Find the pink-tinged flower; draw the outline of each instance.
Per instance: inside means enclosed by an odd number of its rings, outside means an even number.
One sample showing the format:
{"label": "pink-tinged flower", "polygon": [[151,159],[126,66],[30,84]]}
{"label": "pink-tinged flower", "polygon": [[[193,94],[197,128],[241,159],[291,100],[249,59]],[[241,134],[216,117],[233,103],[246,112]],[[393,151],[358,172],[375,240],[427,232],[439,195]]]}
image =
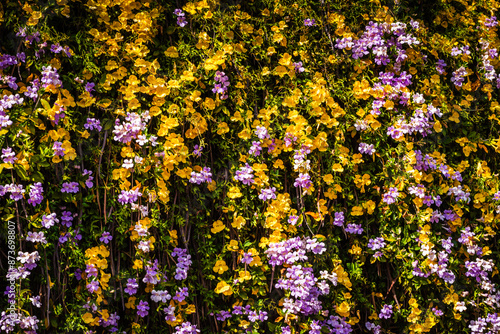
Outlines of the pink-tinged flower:
{"label": "pink-tinged flower", "polygon": [[297,224],[299,217],[295,215],[291,215],[288,220],[288,224],[289,222],[290,224],[295,226]]}
{"label": "pink-tinged flower", "polygon": [[63,193],[78,193],[79,190],[77,182],[64,182],[62,186],[61,191]]}
{"label": "pink-tinged flower", "polygon": [[275,187],[270,187],[272,188],[263,189],[261,190],[261,194],[259,195],[259,199],[266,201],[270,199],[276,199],[276,197],[275,193],[276,189]]}

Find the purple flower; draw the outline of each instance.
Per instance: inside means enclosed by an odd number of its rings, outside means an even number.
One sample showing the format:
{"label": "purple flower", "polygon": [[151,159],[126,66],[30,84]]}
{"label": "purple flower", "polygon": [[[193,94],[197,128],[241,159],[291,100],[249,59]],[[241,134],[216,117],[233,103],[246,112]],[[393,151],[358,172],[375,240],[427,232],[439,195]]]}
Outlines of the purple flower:
{"label": "purple flower", "polygon": [[90,93],[90,96],[92,96],[91,92],[95,91],[94,86],[95,88],[95,83],[91,82],[88,82],[85,86],[84,90]]}
{"label": "purple flower", "polygon": [[360,153],[365,154],[371,155],[375,153],[374,145],[372,144],[360,143],[358,149]]}
{"label": "purple flower", "polygon": [[376,250],[381,249],[385,247],[385,241],[383,237],[378,237],[374,239],[369,239],[368,246],[371,250]]}
{"label": "purple flower", "polygon": [[140,300],[139,305],[137,305],[137,313],[140,317],[144,317],[148,315],[149,306],[147,301],[141,301]]}
{"label": "purple flower", "polygon": [[72,226],[73,217],[71,212],[67,211],[63,211],[61,217],[61,224],[69,228],[70,227]]}
{"label": "purple flower", "polygon": [[268,131],[265,127],[261,126],[257,126],[255,132],[255,133],[259,139],[265,139],[270,138]]}
{"label": "purple flower", "polygon": [[228,76],[226,76],[224,72],[218,71],[217,71],[214,78],[215,80],[214,87],[211,91],[216,94],[218,93],[222,94],[220,97],[221,100],[227,99],[228,96],[227,93],[228,86],[230,86],[230,84]]}
{"label": "purple flower", "polygon": [[43,199],[43,188],[41,182],[37,182],[30,187],[30,192],[29,194],[30,198],[28,199],[28,203],[35,207],[37,205],[41,203]]}
{"label": "purple flower", "polygon": [[212,181],[212,175],[211,171],[209,167],[204,167],[201,172],[198,173],[194,171],[191,172],[191,177],[189,180],[190,183],[195,183],[199,185],[200,184],[204,182],[209,183],[213,182]]}
{"label": "purple flower", "polygon": [[347,224],[347,226],[345,229],[346,232],[353,234],[361,234],[363,233],[363,229],[361,226],[361,224],[357,224],[349,223],[351,224]]}
{"label": "purple flower", "polygon": [[93,182],[92,182],[94,178],[92,175],[94,173],[91,171],[87,171],[89,170],[84,169],[82,176],[88,175],[88,177],[86,181],[85,180],[85,184],[88,188],[92,188],[93,186]]}
{"label": "purple flower", "polygon": [[236,171],[234,179],[241,182],[246,185],[250,185],[250,184],[254,183],[254,177],[252,167],[247,164],[246,162],[245,166]]}
{"label": "purple flower", "polygon": [[123,123],[118,119],[115,120],[115,124],[113,132],[114,136],[115,135],[113,139],[126,144],[131,143],[132,139],[136,139],[140,133],[146,129],[148,123],[151,118],[149,115],[149,111],[145,111],[144,113],[140,115],[134,112],[128,113]]}
{"label": "purple flower", "polygon": [[201,155],[201,153],[203,149],[202,145],[201,147],[197,145],[194,146],[193,154],[198,157],[202,156]]}
{"label": "purple flower", "polygon": [[182,280],[187,278],[187,272],[189,268],[192,263],[191,259],[191,255],[188,254],[186,249],[176,248],[175,248],[171,255],[178,258],[177,259],[176,273],[174,278],[177,280]]}
{"label": "purple flower", "polygon": [[13,164],[18,160],[16,156],[15,157],[15,152],[13,152],[12,148],[8,147],[6,149],[2,149],[2,153],[1,158],[3,159],[4,163],[8,163]]}
{"label": "purple flower", "polygon": [[288,224],[289,222],[290,224],[295,226],[297,224],[299,217],[295,215],[291,215],[288,220]]}
{"label": "purple flower", "polygon": [[452,83],[459,87],[461,87],[465,79],[464,79],[467,74],[467,70],[462,66],[457,70],[453,72],[453,76],[451,79]]}
{"label": "purple flower", "polygon": [[249,252],[247,252],[243,254],[243,256],[240,261],[245,264],[250,264],[253,260],[252,254]]}
{"label": "purple flower", "polygon": [[172,321],[170,322],[176,321],[175,312],[175,306],[166,306],[168,307],[164,308],[164,311],[166,314],[165,320],[168,321]]}
{"label": "purple flower", "polygon": [[44,228],[48,229],[55,225],[57,223],[59,223],[59,221],[56,217],[56,214],[54,213],[51,214],[42,216],[42,221],[41,223]]}
{"label": "purple flower", "polygon": [[88,130],[94,130],[101,131],[102,128],[100,124],[100,120],[93,118],[87,118],[87,121],[85,125],[84,123],[84,128]]}
{"label": "purple flower", "polygon": [[186,26],[188,22],[186,21],[185,17],[181,16],[180,15],[177,19],[177,24],[181,27],[182,27]]}
{"label": "purple flower", "polygon": [[178,302],[182,302],[186,299],[185,298],[189,296],[188,289],[187,287],[183,287],[182,289],[180,288],[177,290],[176,295],[171,299],[178,301]]}
{"label": "purple flower", "polygon": [[301,73],[305,71],[305,68],[301,65],[303,65],[302,62],[294,62],[293,65],[294,65],[294,69],[296,73]]}
{"label": "purple flower", "polygon": [[437,316],[441,316],[445,313],[444,312],[436,307],[434,307],[433,309],[432,307],[432,312]]}
{"label": "purple flower", "polygon": [[88,264],[87,263],[85,272],[87,275],[87,277],[91,277],[92,276],[97,278],[98,272],[97,268],[92,264]]}
{"label": "purple flower", "polygon": [[484,23],[485,27],[491,28],[496,26],[498,23],[496,16],[492,16],[492,17],[486,19]]}
{"label": "purple flower", "polygon": [[388,304],[384,305],[380,312],[379,317],[379,318],[384,319],[390,319],[392,315],[393,311],[392,308],[394,307],[391,305]]}
{"label": "purple flower", "polygon": [[136,293],[139,286],[136,279],[130,278],[127,281],[126,287],[124,290],[127,294],[132,295],[133,295]]}
{"label": "purple flower", "polygon": [[57,69],[50,67],[52,66],[46,66],[48,67],[43,66],[42,69],[42,80],[41,78],[42,86],[43,88],[47,88],[50,85],[57,86],[55,87],[60,86],[62,87],[62,82],[59,78],[59,74],[57,73]]}
{"label": "purple flower", "polygon": [[38,242],[42,243],[47,244],[47,241],[45,237],[44,232],[28,232],[28,234],[26,238],[26,241],[29,241],[34,243],[38,243]]}
{"label": "purple flower", "polygon": [[270,199],[276,199],[276,197],[275,193],[276,189],[275,187],[270,187],[272,188],[263,189],[261,190],[261,194],[259,195],[259,199],[266,201]]}
{"label": "purple flower", "polygon": [[113,237],[111,235],[109,232],[103,232],[99,240],[104,243],[107,244],[111,241]]}
{"label": "purple flower", "polygon": [[174,334],[195,334],[200,333],[200,329],[199,331],[196,327],[196,325],[192,325],[190,322],[186,321],[180,326],[175,327],[176,332],[175,330]]}
{"label": "purple flower", "polygon": [[312,19],[308,18],[304,20],[304,26],[313,26],[317,23],[315,23],[315,19]]}
{"label": "purple flower", "polygon": [[79,190],[77,182],[64,182],[62,186],[61,191],[63,193],[78,193]]}
{"label": "purple flower", "polygon": [[151,299],[155,302],[161,302],[165,303],[172,298],[168,291],[164,290],[152,290],[152,292]]}
{"label": "purple flower", "polygon": [[344,213],[345,212],[335,212],[335,216],[333,224],[336,226],[343,226],[345,220]]}
{"label": "purple flower", "polygon": [[90,282],[90,283],[86,285],[87,290],[91,293],[92,293],[98,290],[99,289],[99,285],[98,281],[94,281]]}
{"label": "purple flower", "polygon": [[121,193],[118,197],[118,202],[123,205],[130,204],[128,203],[132,204],[136,202],[141,195],[142,197],[142,193],[139,192],[139,188],[135,190],[129,190],[131,191],[122,190]]}
{"label": "purple flower", "polygon": [[309,174],[305,173],[299,173],[299,177],[296,178],[294,184],[295,187],[301,187],[305,189],[309,189],[312,185]]}
{"label": "purple flower", "polygon": [[185,13],[181,10],[183,9],[175,9],[173,13],[177,16],[185,16]]}
{"label": "purple flower", "polygon": [[385,193],[383,196],[383,201],[387,204],[391,204],[395,203],[397,198],[399,195],[398,189],[394,187],[390,187],[392,188],[389,188],[389,192]]}

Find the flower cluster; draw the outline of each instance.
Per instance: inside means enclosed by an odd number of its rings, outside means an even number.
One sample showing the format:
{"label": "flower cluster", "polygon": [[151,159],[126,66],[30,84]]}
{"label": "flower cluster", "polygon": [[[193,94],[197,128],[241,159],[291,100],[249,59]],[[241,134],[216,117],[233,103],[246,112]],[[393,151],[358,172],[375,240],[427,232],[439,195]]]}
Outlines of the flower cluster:
{"label": "flower cluster", "polygon": [[189,181],[191,183],[199,184],[204,183],[211,183],[212,181],[212,176],[211,169],[208,167],[203,167],[203,169],[199,172],[192,171],[191,174]]}
{"label": "flower cluster", "polygon": [[221,94],[219,99],[223,100],[228,98],[227,91],[230,84],[228,76],[226,76],[224,72],[218,71],[217,71],[214,78],[215,81],[213,90],[211,91],[215,94]]}

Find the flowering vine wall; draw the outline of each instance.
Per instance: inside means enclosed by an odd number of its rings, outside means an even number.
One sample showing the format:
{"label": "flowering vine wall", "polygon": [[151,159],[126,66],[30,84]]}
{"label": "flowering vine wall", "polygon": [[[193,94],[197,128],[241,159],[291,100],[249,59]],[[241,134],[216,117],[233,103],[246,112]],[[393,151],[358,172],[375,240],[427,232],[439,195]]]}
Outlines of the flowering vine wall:
{"label": "flowering vine wall", "polygon": [[0,333],[462,333],[500,333],[499,249],[500,195],[499,167],[500,141],[500,73],[497,1],[295,0],[202,1],[122,0],[19,0],[0,3],[0,234],[2,279]]}

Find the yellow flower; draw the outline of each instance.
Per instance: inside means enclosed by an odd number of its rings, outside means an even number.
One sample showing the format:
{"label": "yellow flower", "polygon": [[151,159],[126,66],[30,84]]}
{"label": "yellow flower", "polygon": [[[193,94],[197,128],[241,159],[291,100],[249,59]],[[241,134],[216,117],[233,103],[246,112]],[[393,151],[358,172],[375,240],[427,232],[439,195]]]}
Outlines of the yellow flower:
{"label": "yellow flower", "polygon": [[164,52],[167,57],[175,58],[179,57],[179,54],[176,47],[175,46],[171,46]]}
{"label": "yellow flower", "polygon": [[82,317],[85,323],[90,324],[88,325],[93,326],[97,323],[96,322],[98,323],[99,319],[98,317],[94,318],[91,313],[87,312]]}
{"label": "yellow flower", "polygon": [[353,245],[351,249],[348,252],[352,254],[353,255],[360,255],[362,250],[361,248],[356,245]]}
{"label": "yellow flower", "polygon": [[219,274],[222,274],[229,269],[227,265],[224,260],[218,260],[213,268],[213,271]]}
{"label": "yellow flower", "polygon": [[221,220],[218,220],[213,223],[213,229],[212,227],[211,232],[215,234],[225,229],[225,226]]}
{"label": "yellow flower", "polygon": [[348,303],[344,301],[342,304],[336,307],[336,312],[340,315],[344,317],[348,317],[349,315],[350,307]]}
{"label": "yellow flower", "polygon": [[233,293],[232,288],[232,287],[228,285],[225,281],[220,281],[217,285],[214,291],[219,294],[221,293],[225,295],[230,295]]}
{"label": "yellow flower", "polygon": [[189,304],[185,311],[187,314],[191,314],[196,312],[196,306],[193,304]]}
{"label": "yellow flower", "polygon": [[333,176],[330,174],[326,174],[328,175],[323,176],[323,179],[326,184],[331,185],[329,184],[333,183],[334,179],[333,181]]}
{"label": "yellow flower", "polygon": [[238,279],[240,282],[244,282],[246,280],[250,280],[252,276],[251,275],[248,271],[241,271],[240,270]]}
{"label": "yellow flower", "polygon": [[136,259],[135,261],[134,259],[134,264],[132,268],[135,269],[142,269],[143,265],[142,261],[138,259]]}
{"label": "yellow flower", "polygon": [[230,188],[228,193],[227,196],[232,199],[238,198],[244,196],[241,193],[239,188],[235,186]]}
{"label": "yellow flower", "polygon": [[135,309],[135,303],[136,297],[130,297],[129,296],[128,301],[125,305],[126,308],[131,309]]}
{"label": "yellow flower", "polygon": [[344,170],[342,166],[338,163],[337,163],[332,166],[332,170],[335,172],[343,172]]}
{"label": "yellow flower", "polygon": [[238,216],[233,220],[232,225],[233,227],[237,229],[241,229],[245,224],[246,223],[245,219],[241,216]]}
{"label": "yellow flower", "polygon": [[351,215],[355,216],[359,216],[363,215],[363,208],[360,206],[355,206],[352,208]]}
{"label": "yellow flower", "polygon": [[370,200],[364,203],[363,204],[363,208],[367,209],[367,213],[371,215],[371,213],[372,215],[376,206],[376,203],[374,201]]}
{"label": "yellow flower", "polygon": [[238,249],[238,242],[235,240],[231,240],[228,246],[227,245],[228,250],[233,251],[237,251]]}

